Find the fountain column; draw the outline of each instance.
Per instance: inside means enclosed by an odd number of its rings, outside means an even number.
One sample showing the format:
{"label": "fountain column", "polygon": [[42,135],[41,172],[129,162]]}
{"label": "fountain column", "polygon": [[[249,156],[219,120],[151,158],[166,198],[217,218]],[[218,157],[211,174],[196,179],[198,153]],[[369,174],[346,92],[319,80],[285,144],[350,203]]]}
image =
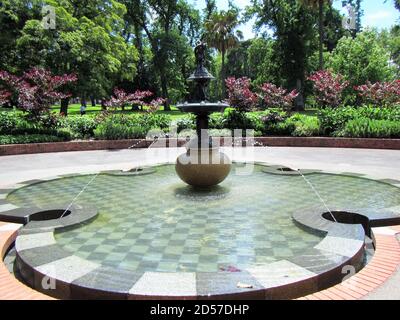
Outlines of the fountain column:
{"label": "fountain column", "polygon": [[208,135],[209,123],[209,115],[214,112],[223,112],[229,105],[221,102],[215,103],[211,103],[207,100],[206,89],[210,81],[215,79],[208,71],[205,67],[205,56],[206,46],[203,42],[199,42],[195,49],[195,53],[197,65],[194,73],[187,80],[196,82],[195,91],[191,96],[190,103],[178,104],[178,108],[183,112],[193,113],[196,117],[196,126],[197,140],[193,140],[189,142],[186,153],[178,157],[176,164],[176,171],[180,178],[186,183],[195,187],[208,187],[217,185],[227,178],[231,169],[231,162],[229,158],[218,149],[220,148],[213,146]]}

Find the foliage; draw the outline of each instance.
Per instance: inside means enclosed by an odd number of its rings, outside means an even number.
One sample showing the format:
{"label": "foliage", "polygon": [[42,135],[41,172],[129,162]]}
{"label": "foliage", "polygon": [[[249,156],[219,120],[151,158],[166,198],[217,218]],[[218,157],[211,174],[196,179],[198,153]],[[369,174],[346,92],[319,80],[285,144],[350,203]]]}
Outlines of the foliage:
{"label": "foliage", "polygon": [[358,118],[348,121],[344,128],[340,133],[340,136],[347,137],[372,138],[400,138],[400,121],[379,120],[364,118]]}
{"label": "foliage", "polygon": [[355,87],[355,90],[359,92],[359,95],[362,99],[364,103],[370,103],[376,106],[391,106],[400,104],[400,80],[395,80],[395,81],[379,83],[379,82],[373,84],[368,81],[367,84]]}
{"label": "foliage", "polygon": [[321,124],[322,133],[325,135],[333,136],[338,134],[345,126],[349,121],[354,120],[360,118],[365,118],[373,120],[377,120],[400,121],[400,107],[392,108],[382,108],[371,106],[364,106],[357,108],[348,106],[344,107],[332,109],[330,108],[319,110],[318,115],[319,120]]}
{"label": "foliage", "polygon": [[294,101],[298,95],[298,93],[295,89],[290,92],[286,90],[271,83],[265,83],[261,86],[261,90],[263,93],[263,98],[265,103],[267,107],[281,108],[289,110],[292,108]]}
{"label": "foliage", "polygon": [[73,117],[68,117],[65,122],[66,122],[64,126],[70,130],[72,134],[72,138],[77,139],[81,139],[93,137],[94,133],[94,129],[95,130],[98,124],[96,120],[92,117],[86,116],[77,116]]}
{"label": "foliage", "polygon": [[238,10],[235,8],[231,8],[227,11],[214,11],[204,23],[205,31],[204,37],[206,42],[213,48],[217,49],[221,54],[222,61],[221,62],[221,82],[224,82],[226,73],[225,70],[225,61],[226,53],[231,49],[238,46],[239,42],[243,37],[242,32],[235,29],[240,25],[239,14]]}
{"label": "foliage", "polygon": [[0,145],[15,144],[39,143],[54,142],[60,142],[67,141],[70,139],[68,138],[63,136],[59,136],[40,134],[29,134],[27,135],[0,135]]}
{"label": "foliage", "polygon": [[256,105],[258,101],[257,95],[251,91],[250,86],[250,79],[245,77],[237,79],[231,77],[225,80],[226,85],[228,94],[228,101],[231,107],[233,107],[240,112],[251,111]]}
{"label": "foliage", "polygon": [[224,117],[223,123],[225,128],[232,130],[238,129],[243,130],[254,130],[259,131],[263,126],[260,117],[252,114],[251,113],[239,112],[235,109],[228,111]]}
{"label": "foliage", "polygon": [[18,122],[20,121],[20,117],[18,116],[16,112],[0,112],[0,134],[5,134],[10,133],[13,129],[17,127]]}
{"label": "foliage", "polygon": [[345,91],[345,102],[356,102],[351,100],[355,100],[354,91],[351,90],[356,86],[362,85],[369,81],[373,83],[389,81],[393,80],[396,71],[394,67],[389,65],[390,55],[380,43],[378,35],[375,31],[368,30],[358,34],[354,39],[351,37],[344,37],[339,41],[337,46],[329,56],[327,63],[334,73],[343,75],[345,81],[349,81],[349,89]]}
{"label": "foliage", "polygon": [[78,78],[74,75],[53,76],[51,72],[41,68],[32,68],[21,77],[14,76],[5,71],[0,71],[0,79],[16,92],[18,96],[18,107],[25,111],[29,112],[32,116],[37,117],[43,113],[48,112],[51,106],[58,100],[68,97],[69,95],[61,92],[60,88],[68,83],[75,82]]}
{"label": "foliage", "polygon": [[147,131],[145,128],[138,126],[131,126],[127,124],[119,123],[114,122],[112,118],[110,118],[98,125],[99,126],[95,129],[94,134],[96,139],[110,140],[129,139],[142,139],[146,137]]}
{"label": "foliage", "polygon": [[[274,39],[273,46],[273,56],[272,60],[276,67],[275,74],[279,76],[279,82],[275,81],[276,85],[289,89],[289,90],[298,89],[299,93],[304,95],[305,75],[307,70],[309,70],[309,57],[317,49],[316,32],[314,26],[316,22],[316,17],[312,10],[304,6],[297,0],[254,0],[251,7],[248,10],[248,15],[256,17],[256,26],[260,29],[267,27],[272,30]],[[301,101],[301,95],[297,101]]]}
{"label": "foliage", "polygon": [[317,117],[308,116],[304,115],[298,114],[293,116],[287,120],[288,123],[293,125],[294,129],[292,133],[291,134],[292,136],[305,137],[319,136],[321,132],[321,128],[319,120]]}
{"label": "foliage", "polygon": [[339,74],[335,75],[329,70],[321,70],[314,73],[307,79],[313,82],[314,88],[316,95],[316,99],[320,107],[337,107],[341,102],[342,94],[344,89],[348,86],[348,82],[343,80],[343,76]]}

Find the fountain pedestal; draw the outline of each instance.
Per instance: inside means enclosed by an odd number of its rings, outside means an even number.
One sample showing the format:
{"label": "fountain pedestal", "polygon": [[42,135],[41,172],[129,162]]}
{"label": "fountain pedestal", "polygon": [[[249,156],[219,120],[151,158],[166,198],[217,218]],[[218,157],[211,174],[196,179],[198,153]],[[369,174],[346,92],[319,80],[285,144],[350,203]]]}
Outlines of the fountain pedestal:
{"label": "fountain pedestal", "polygon": [[209,115],[214,112],[222,112],[230,105],[223,103],[211,103],[207,101],[206,94],[206,89],[210,81],[215,79],[204,66],[206,45],[200,41],[195,48],[195,54],[197,63],[197,67],[194,73],[190,76],[189,80],[196,82],[195,91],[192,96],[192,102],[177,105],[178,109],[183,112],[193,113],[196,117],[196,125],[197,139],[192,140],[187,147],[187,152],[179,156],[176,163],[176,172],[183,181],[192,186],[203,188],[217,185],[226,179],[230,172],[231,168],[231,162],[229,158],[211,143],[208,135],[209,121]]}
{"label": "fountain pedestal", "polygon": [[176,172],[181,179],[188,184],[195,187],[208,187],[217,185],[226,179],[230,172],[231,168],[231,162],[229,158],[217,148],[211,148],[191,148],[187,150],[187,152],[179,156],[176,163]]}

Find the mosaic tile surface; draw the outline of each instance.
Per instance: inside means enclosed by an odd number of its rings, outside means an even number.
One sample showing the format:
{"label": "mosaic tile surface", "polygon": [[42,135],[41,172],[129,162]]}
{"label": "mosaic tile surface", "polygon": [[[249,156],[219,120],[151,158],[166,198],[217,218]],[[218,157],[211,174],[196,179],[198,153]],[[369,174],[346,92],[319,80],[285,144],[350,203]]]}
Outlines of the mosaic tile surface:
{"label": "mosaic tile surface", "polygon": [[[262,167],[256,166],[252,176],[238,176],[233,173],[221,186],[209,192],[195,193],[183,184],[176,175],[173,166],[160,166],[153,175],[120,177],[99,175],[78,199],[77,203],[91,203],[99,209],[99,217],[91,223],[56,234],[56,240],[64,248],[79,257],[109,267],[142,272],[209,272],[243,270],[294,257],[315,246],[321,241],[322,237],[305,232],[294,225],[290,215],[297,210],[325,209],[323,205],[302,177],[273,175],[262,172]],[[359,208],[366,207],[379,209],[400,204],[400,190],[384,183],[353,177],[322,174],[312,174],[307,177],[328,205],[334,207]],[[7,200],[19,206],[44,206],[71,201],[94,176],[77,176],[28,186],[10,194]]]}

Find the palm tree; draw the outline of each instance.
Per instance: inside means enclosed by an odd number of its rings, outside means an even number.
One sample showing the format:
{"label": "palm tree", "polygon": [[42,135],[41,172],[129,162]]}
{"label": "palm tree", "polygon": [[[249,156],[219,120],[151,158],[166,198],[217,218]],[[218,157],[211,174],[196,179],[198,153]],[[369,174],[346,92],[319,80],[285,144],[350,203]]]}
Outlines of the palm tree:
{"label": "palm tree", "polygon": [[212,13],[209,19],[205,22],[205,26],[206,34],[204,35],[204,39],[210,47],[217,49],[221,53],[222,61],[221,70],[221,74],[222,88],[225,78],[225,59],[227,51],[232,48],[236,46],[243,37],[242,32],[234,30],[240,25],[238,17],[238,13],[236,10],[230,9],[232,10],[216,12]]}
{"label": "palm tree", "polygon": [[313,8],[317,8],[318,6],[319,14],[319,64],[320,70],[324,70],[323,46],[324,38],[324,7],[325,3],[331,4],[332,0],[300,0],[301,4]]}

